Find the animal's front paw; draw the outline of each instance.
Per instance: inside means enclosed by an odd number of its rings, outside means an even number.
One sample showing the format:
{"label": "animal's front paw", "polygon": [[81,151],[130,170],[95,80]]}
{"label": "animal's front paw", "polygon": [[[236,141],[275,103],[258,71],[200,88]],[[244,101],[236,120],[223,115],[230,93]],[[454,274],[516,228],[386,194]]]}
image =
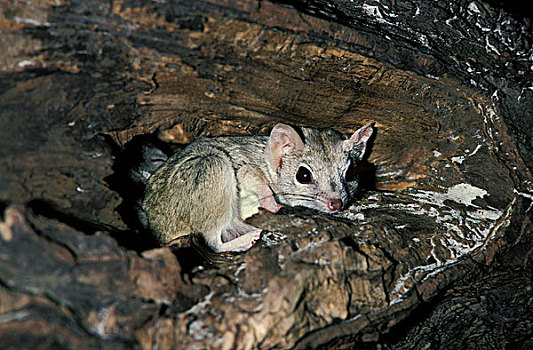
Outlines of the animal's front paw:
{"label": "animal's front paw", "polygon": [[272,213],[276,213],[283,207],[275,201],[274,197],[271,196],[266,198],[261,201],[261,207]]}

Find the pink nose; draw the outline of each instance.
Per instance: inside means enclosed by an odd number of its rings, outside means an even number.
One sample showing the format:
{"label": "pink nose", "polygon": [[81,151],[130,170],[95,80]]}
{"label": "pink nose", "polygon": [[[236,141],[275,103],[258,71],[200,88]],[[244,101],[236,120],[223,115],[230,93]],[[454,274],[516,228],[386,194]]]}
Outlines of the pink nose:
{"label": "pink nose", "polygon": [[327,205],[329,210],[332,211],[336,211],[341,209],[343,205],[341,200],[339,199],[329,199]]}

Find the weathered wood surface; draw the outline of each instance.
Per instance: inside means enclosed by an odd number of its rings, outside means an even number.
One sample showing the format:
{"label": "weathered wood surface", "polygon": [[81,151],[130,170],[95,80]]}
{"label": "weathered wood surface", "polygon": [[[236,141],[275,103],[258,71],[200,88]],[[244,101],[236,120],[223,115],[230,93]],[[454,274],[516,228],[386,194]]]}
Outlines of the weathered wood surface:
{"label": "weathered wood surface", "polygon": [[[132,348],[292,348],[350,346],[363,342],[396,348],[469,343],[527,346],[532,333],[531,306],[531,173],[522,159],[530,160],[526,114],[515,115],[531,106],[531,71],[520,75],[518,67],[503,73],[504,63],[522,61],[477,49],[451,57],[438,39],[424,48],[410,40],[417,23],[403,20],[393,7],[377,7],[389,22],[384,24],[357,1],[347,13],[349,2],[337,2],[335,12],[317,2],[325,20],[270,2],[212,0],[180,3],[106,2],[95,1],[2,3],[0,74],[0,198],[6,208],[0,228],[0,347]],[[164,140],[181,144],[203,135],[264,134],[278,121],[350,132],[367,122],[376,121],[377,133],[367,171],[376,175],[358,201],[341,215],[329,216],[298,209],[285,209],[277,216],[263,212],[250,220],[265,231],[261,242],[245,254],[227,257],[214,266],[205,264],[194,250],[160,248],[127,225],[128,219],[116,211],[122,200],[117,188],[115,157],[134,136],[154,133]],[[486,10],[480,17],[459,1],[450,10],[450,44],[455,22],[475,24],[471,16],[495,25],[509,19]],[[518,52],[526,52],[531,32],[522,34]],[[487,72],[468,71],[468,64],[488,64]],[[314,4],[303,1],[294,5],[306,13]],[[433,14],[425,2],[411,2]],[[471,332],[475,326],[485,336],[481,339]],[[477,75],[477,88],[468,84]],[[516,35],[501,29],[502,37]],[[435,341],[436,328],[444,330]],[[356,15],[360,22],[346,21]],[[332,22],[336,18],[351,26]]]}

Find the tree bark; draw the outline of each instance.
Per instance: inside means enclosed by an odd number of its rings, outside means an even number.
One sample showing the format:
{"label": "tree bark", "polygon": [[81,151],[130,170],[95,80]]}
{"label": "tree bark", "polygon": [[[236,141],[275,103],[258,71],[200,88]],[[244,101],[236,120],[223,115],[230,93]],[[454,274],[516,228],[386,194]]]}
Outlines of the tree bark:
{"label": "tree bark", "polygon": [[[0,225],[0,348],[207,348],[212,349],[339,348],[529,348],[533,332],[531,279],[532,127],[531,25],[528,19],[517,18],[484,2],[453,1],[445,5],[426,1],[362,2],[211,0],[190,2],[76,1],[66,2],[0,2],[0,198],[4,212]],[[187,240],[172,248],[157,248],[150,237],[130,224],[131,189],[123,185],[126,166],[122,162],[134,141],[149,135],[178,147],[202,136],[266,134],[279,121],[349,133],[369,122],[375,122],[377,135],[363,173],[368,177],[359,199],[339,215],[327,215],[297,208],[284,208],[277,215],[262,211],[249,221],[264,230],[261,241],[247,253],[215,256],[191,246]]]}

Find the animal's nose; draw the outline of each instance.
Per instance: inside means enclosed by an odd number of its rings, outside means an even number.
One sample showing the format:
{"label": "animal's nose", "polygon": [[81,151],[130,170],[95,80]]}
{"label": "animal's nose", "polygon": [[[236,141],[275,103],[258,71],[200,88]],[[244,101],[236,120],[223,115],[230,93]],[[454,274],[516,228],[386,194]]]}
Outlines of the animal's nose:
{"label": "animal's nose", "polygon": [[341,209],[343,205],[342,200],[338,199],[329,199],[327,205],[329,210],[332,211],[336,211]]}

